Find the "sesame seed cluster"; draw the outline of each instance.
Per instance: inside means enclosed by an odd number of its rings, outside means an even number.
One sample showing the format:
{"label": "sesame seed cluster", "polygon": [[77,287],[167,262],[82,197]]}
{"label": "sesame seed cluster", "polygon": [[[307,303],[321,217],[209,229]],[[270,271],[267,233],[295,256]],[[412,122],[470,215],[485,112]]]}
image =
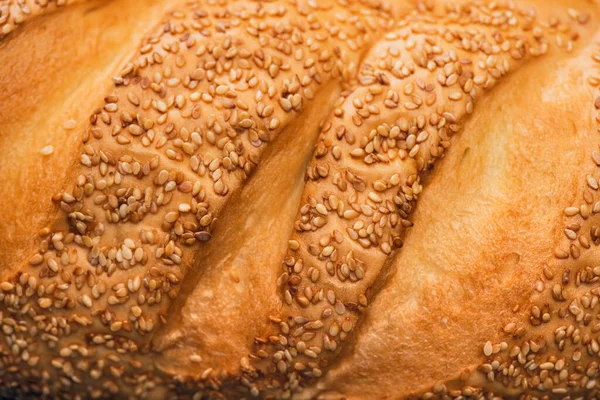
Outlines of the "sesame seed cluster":
{"label": "sesame seed cluster", "polygon": [[[211,240],[213,225],[229,197],[255,169],[265,148],[318,94],[320,85],[333,80],[345,85],[354,78],[359,58],[388,19],[379,2],[351,1],[342,9],[333,2],[237,2],[213,1],[183,4],[168,13],[164,21],[144,39],[135,56],[112,78],[114,86],[91,116],[82,133],[82,147],[75,184],[51,198],[62,214],[55,225],[40,231],[40,248],[20,273],[0,285],[5,346],[1,369],[5,387],[16,387],[24,393],[60,394],[73,396],[108,397],[128,393],[139,397],[151,392],[162,378],[149,367],[152,334],[167,320],[168,308],[202,244]],[[75,130],[77,121],[65,121],[64,129]],[[52,155],[51,149],[43,148],[43,155]]]}
{"label": "sesame seed cluster", "polygon": [[27,19],[51,10],[69,5],[80,0],[8,0],[0,2],[0,40],[14,30]]}
{"label": "sesame seed cluster", "polygon": [[[478,393],[482,396],[522,393],[524,399],[565,398],[595,399],[600,395],[600,378],[597,359],[600,349],[598,333],[600,329],[597,311],[600,293],[597,283],[600,277],[595,248],[600,242],[600,231],[597,214],[600,210],[598,194],[598,167],[600,163],[600,154],[593,144],[581,169],[581,180],[573,202],[563,210],[564,225],[560,227],[560,239],[553,252],[551,261],[541,266],[538,277],[532,289],[533,294],[524,312],[526,318],[513,318],[500,327],[504,337],[502,341],[486,341],[481,349],[486,361],[478,367],[479,377],[478,384],[492,389],[467,388],[472,393]],[[585,76],[585,82],[591,89],[594,98],[589,107],[596,129],[599,119],[600,100],[598,89],[597,64],[600,60],[597,44],[585,50],[584,56],[590,58],[592,64]],[[448,386],[440,385],[437,391],[425,394],[431,398],[442,394],[454,397],[464,396],[464,390],[456,383]],[[590,16],[569,8],[567,20],[586,25]],[[549,25],[566,32],[567,28],[557,20]],[[565,44],[556,36],[556,45]]]}
{"label": "sesame seed cluster", "polygon": [[[363,62],[356,87],[342,96],[322,131],[312,162],[307,170],[304,196],[278,285],[284,300],[284,311],[271,319],[276,328],[269,337],[255,339],[258,344],[255,357],[263,360],[263,368],[285,377],[270,384],[290,395],[323,375],[352,337],[354,331],[374,294],[374,290],[395,252],[402,247],[406,231],[413,225],[409,217],[423,188],[423,180],[450,146],[452,136],[460,132],[464,119],[473,112],[477,99],[527,59],[542,57],[551,44],[570,53],[578,37],[568,24],[552,21],[548,25],[536,20],[535,14],[509,6],[487,6],[477,3],[446,7],[441,18],[424,8],[405,17],[377,43]],[[434,391],[422,394],[425,399],[443,395],[453,398],[484,394],[484,390],[473,387],[450,391],[443,385],[437,385]],[[505,366],[485,363],[480,369],[494,382],[493,372],[502,373]],[[486,357],[505,349],[506,343],[495,345],[488,343],[484,350]],[[530,386],[515,374],[514,385],[525,388],[539,386],[539,376]],[[586,24],[589,17],[574,15],[569,23]],[[549,43],[547,36],[549,31],[556,35],[556,43]]]}
{"label": "sesame seed cluster", "polygon": [[[39,251],[14,275],[0,283],[0,397],[37,396],[68,398],[293,398],[314,385],[352,346],[367,308],[391,273],[392,262],[413,223],[410,218],[429,175],[454,142],[479,100],[521,65],[545,57],[550,47],[569,55],[580,39],[576,28],[590,23],[589,15],[569,9],[564,19],[540,20],[532,9],[505,2],[464,1],[460,4],[417,2],[412,12],[394,19],[391,7],[377,0],[276,0],[271,2],[207,0],[176,3],[137,48],[135,54],[112,78],[112,88],[86,121],[67,120],[62,128],[80,132],[82,142],[72,183],[50,199],[60,213],[54,224],[38,232]],[[154,367],[153,338],[176,310],[170,308],[188,274],[192,274],[204,244],[219,234],[216,223],[229,200],[260,165],[265,148],[299,120],[320,130],[313,157],[306,170],[304,192],[276,288],[282,305],[278,315],[271,315],[269,332],[253,339],[252,352],[240,360],[237,372],[207,369],[199,376],[172,376]],[[597,389],[600,324],[594,310],[600,300],[600,269],[584,253],[600,241],[600,228],[594,217],[600,210],[598,175],[588,174],[580,202],[565,209],[564,239],[553,255],[565,271],[560,276],[545,267],[536,286],[528,321],[517,319],[501,327],[506,341],[482,343],[480,366],[454,382],[439,383],[414,397],[428,399],[568,396],[575,393],[595,398]],[[0,39],[10,40],[10,32],[29,17],[71,1],[0,1]],[[318,95],[322,87],[334,81],[341,92],[326,122],[299,119]],[[552,325],[552,341],[542,337],[538,331]],[[590,163],[600,167],[600,152],[592,151]],[[55,149],[46,145],[40,154],[50,157]],[[597,88],[600,80],[589,76],[588,84]],[[590,108],[600,109],[600,96]]]}

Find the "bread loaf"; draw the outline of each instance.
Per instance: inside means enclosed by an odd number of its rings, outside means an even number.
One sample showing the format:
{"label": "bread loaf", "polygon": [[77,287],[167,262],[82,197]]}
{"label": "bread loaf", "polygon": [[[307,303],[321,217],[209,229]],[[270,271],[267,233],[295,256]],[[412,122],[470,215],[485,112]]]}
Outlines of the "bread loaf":
{"label": "bread loaf", "polygon": [[0,199],[0,398],[300,399],[511,399],[592,399],[600,397],[599,253],[600,79],[599,5],[591,0],[430,0],[177,0],[0,0]]}

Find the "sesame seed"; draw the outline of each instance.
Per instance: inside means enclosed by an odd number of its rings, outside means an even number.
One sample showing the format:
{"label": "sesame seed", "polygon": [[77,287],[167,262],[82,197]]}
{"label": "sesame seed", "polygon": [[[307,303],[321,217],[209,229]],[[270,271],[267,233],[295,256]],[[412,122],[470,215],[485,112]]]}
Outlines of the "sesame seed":
{"label": "sesame seed", "polygon": [[205,242],[210,240],[212,236],[211,235],[209,232],[205,231],[194,232],[194,237],[200,242]]}
{"label": "sesame seed", "polygon": [[52,306],[52,300],[48,298],[41,298],[38,300],[38,304],[43,310]]}
{"label": "sesame seed", "polygon": [[43,147],[40,152],[43,155],[50,155],[54,152],[54,148],[52,145],[48,145],[44,147]]}
{"label": "sesame seed", "polygon": [[485,345],[483,349],[483,351],[484,355],[490,357],[493,351],[492,343],[489,340]]}
{"label": "sesame seed", "polygon": [[76,121],[72,119],[68,119],[70,120],[66,120],[63,124],[63,128],[66,130],[73,130],[76,126]]}
{"label": "sesame seed", "polygon": [[564,212],[566,216],[573,216],[579,213],[580,211],[581,210],[577,207],[567,207]]}

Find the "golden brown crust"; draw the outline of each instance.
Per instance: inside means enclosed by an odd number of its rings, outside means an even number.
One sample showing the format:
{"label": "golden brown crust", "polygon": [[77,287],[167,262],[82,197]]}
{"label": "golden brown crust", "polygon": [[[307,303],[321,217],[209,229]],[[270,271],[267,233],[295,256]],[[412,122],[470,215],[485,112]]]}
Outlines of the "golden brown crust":
{"label": "golden brown crust", "polygon": [[[64,163],[62,189],[41,196],[52,200],[58,212],[39,232],[38,251],[28,256],[29,266],[13,263],[4,271],[3,297],[8,317],[24,329],[22,338],[11,330],[7,337],[23,344],[7,352],[6,367],[27,364],[54,379],[39,386],[37,382],[23,390],[56,392],[85,390],[92,397],[121,393],[145,394],[159,377],[144,354],[151,350],[151,337],[160,326],[168,332],[167,311],[189,269],[194,265],[203,244],[211,239],[213,228],[222,208],[257,166],[264,150],[282,131],[295,130],[294,120],[308,134],[317,131],[318,121],[302,123],[296,118],[318,98],[315,104],[325,109],[328,97],[320,95],[321,86],[335,94],[344,82],[353,78],[360,56],[387,20],[378,3],[349,2],[344,9],[331,3],[293,2],[208,2],[204,4],[180,3],[161,20],[149,19],[147,25],[157,25],[143,40],[136,55],[113,75],[114,86],[104,93],[102,103],[93,109],[88,120],[67,119],[62,128],[81,133],[75,137],[84,143],[67,146],[71,153],[57,158],[73,160],[72,166]],[[39,156],[57,160],[52,144],[42,147]],[[15,235],[31,230],[33,223],[15,227]],[[19,369],[11,372],[12,380],[23,378]],[[89,389],[83,389],[89,379],[99,381]],[[34,340],[42,330],[41,342]]]}
{"label": "golden brown crust", "polygon": [[38,16],[84,0],[4,0],[0,2],[0,39],[14,31],[26,21]]}
{"label": "golden brown crust", "polygon": [[[567,54],[551,49],[562,42],[553,37],[548,54],[520,70],[511,69],[510,85],[501,85],[484,98],[437,172],[430,177],[414,216],[414,227],[394,264],[395,272],[368,310],[353,347],[343,354],[344,358],[323,381],[317,382],[312,393],[325,398],[375,398],[492,396],[537,398],[544,396],[582,395],[595,399],[596,363],[584,353],[595,345],[593,315],[579,310],[596,302],[583,281],[595,281],[591,268],[585,264],[558,266],[555,258],[576,257],[595,242],[591,228],[571,223],[569,228],[582,233],[565,253],[553,249],[573,234],[562,229],[563,211],[573,216],[575,210],[568,208],[580,190],[584,190],[583,212],[588,220],[593,212],[594,163],[588,162],[597,144],[597,129],[591,116],[595,96],[592,89],[594,46],[576,47]],[[541,11],[537,18],[550,20],[550,34],[574,21],[581,37],[595,35],[595,26],[586,23],[596,10],[582,6],[577,13],[570,9],[568,21],[560,19],[551,9]],[[571,315],[579,315],[579,324],[570,322]]]}
{"label": "golden brown crust", "polygon": [[[352,92],[334,112],[334,119],[325,126],[313,162],[309,168],[301,209],[284,263],[285,271],[278,281],[287,309],[272,318],[280,330],[267,339],[271,350],[267,364],[288,377],[283,389],[294,389],[306,379],[319,378],[340,352],[346,341],[353,343],[352,331],[378,289],[394,256],[393,249],[401,247],[407,228],[412,226],[410,215],[422,190],[423,179],[450,145],[452,136],[461,129],[466,116],[475,112],[475,101],[489,92],[495,84],[530,58],[543,56],[548,52],[547,30],[535,15],[510,7],[498,7],[498,17],[490,22],[490,9],[484,6],[448,7],[406,17],[373,48],[359,73],[359,87]],[[561,32],[560,40],[569,41],[572,32],[569,27]],[[409,381],[415,388],[416,375]],[[394,384],[395,393],[403,392]],[[418,368],[419,376],[426,369]]]}
{"label": "golden brown crust", "polygon": [[[394,262],[396,274],[376,297],[357,336],[355,346],[319,387],[325,394],[341,393],[351,398],[405,397],[412,394],[428,397],[443,393],[456,397],[470,393],[480,395],[514,396],[518,394],[541,395],[567,386],[567,380],[558,380],[546,390],[531,390],[547,378],[557,379],[563,369],[571,373],[583,364],[573,363],[552,346],[538,357],[522,358],[511,366],[498,356],[514,352],[514,346],[530,340],[539,341],[535,320],[529,321],[530,298],[544,278],[543,272],[559,275],[556,269],[548,270],[544,266],[552,263],[554,244],[562,240],[564,233],[555,228],[561,224],[562,210],[581,186],[581,169],[590,155],[578,150],[597,139],[593,120],[563,115],[566,107],[572,115],[584,115],[590,112],[591,91],[585,87],[587,54],[560,61],[561,56],[549,55],[555,62],[542,67],[535,63],[513,73],[510,80],[524,91],[515,93],[512,86],[499,86],[478,105],[474,118],[467,122],[459,140],[439,166],[441,172],[432,177],[423,193],[413,219],[415,224],[400,255]],[[568,87],[582,86],[569,92],[559,91],[544,78],[557,68]],[[567,365],[549,372],[544,362],[567,360]],[[526,109],[517,105],[524,95],[531,105]],[[554,151],[558,148],[569,157],[558,159]],[[502,103],[502,117],[498,116],[498,102]],[[422,374],[432,378],[422,382]],[[383,312],[387,319],[377,319]]]}
{"label": "golden brown crust", "polygon": [[[347,398],[456,398],[596,396],[598,341],[595,309],[600,298],[595,252],[600,236],[596,221],[599,159],[597,132],[597,6],[585,1],[570,2],[401,1],[388,4],[367,0],[230,1],[96,0],[61,8],[63,3],[0,1],[1,54],[8,55],[0,68],[6,95],[0,97],[0,148],[6,156],[0,167],[0,194],[7,211],[0,214],[0,318],[0,394],[100,397]],[[28,15],[37,16],[9,35]]]}

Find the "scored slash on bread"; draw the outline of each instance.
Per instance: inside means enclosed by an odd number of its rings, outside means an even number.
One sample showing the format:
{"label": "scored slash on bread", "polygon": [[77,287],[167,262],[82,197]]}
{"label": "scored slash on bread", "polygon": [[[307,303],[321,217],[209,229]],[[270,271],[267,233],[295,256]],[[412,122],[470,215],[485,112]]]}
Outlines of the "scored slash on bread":
{"label": "scored slash on bread", "polygon": [[[497,343],[493,337],[476,349],[479,367],[452,372],[443,383],[421,375],[418,382],[403,382],[391,394],[387,386],[363,388],[356,382],[335,381],[335,377],[368,375],[344,360],[361,360],[361,333],[369,329],[369,309],[371,302],[389,299],[389,284],[405,241],[423,190],[467,123],[482,98],[489,98],[495,87],[526,64],[571,57],[591,24],[589,15],[569,8],[564,19],[509,2],[418,2],[405,5],[373,1],[278,1],[270,2],[237,1],[163,2],[167,12],[125,65],[112,76],[112,84],[88,119],[68,119],[61,127],[78,135],[76,167],[67,172],[66,184],[39,201],[52,201],[57,213],[48,226],[33,218],[12,230],[38,229],[35,245],[40,249],[28,260],[13,261],[4,271],[0,291],[3,333],[0,394],[55,395],[66,397],[249,397],[280,398],[322,396],[362,398],[397,397],[449,398],[532,395],[549,391],[557,395],[593,389],[597,370],[574,359],[568,363],[554,353],[535,355],[543,346],[517,328],[518,323],[498,324],[510,338]],[[316,143],[308,168],[293,231],[281,260],[261,260],[257,249],[254,262],[277,268],[262,275],[265,294],[256,298],[259,326],[249,326],[251,318],[243,315],[217,326],[216,335],[241,345],[219,348],[205,346],[193,305],[220,296],[219,287],[197,290],[199,282],[221,271],[201,263],[211,242],[227,243],[218,221],[239,224],[226,216],[264,165],[276,158],[270,149],[282,149],[293,133]],[[26,33],[42,9],[11,0],[0,3],[0,25],[4,41]],[[559,258],[577,258],[599,236],[592,225],[590,239],[578,235],[581,225],[573,221],[564,232],[569,240],[579,242],[554,254]],[[592,305],[592,291],[567,308],[588,326],[590,320],[577,304]],[[534,327],[549,321],[551,311],[548,305],[530,309]],[[592,195],[584,195],[585,205],[564,213],[585,218],[594,210]],[[242,297],[252,290],[251,279],[227,290]],[[45,160],[56,156],[57,148],[46,143],[38,153]],[[552,296],[563,302],[569,291],[553,285]],[[598,353],[598,342],[583,334],[589,352]],[[592,191],[599,188],[594,176],[585,178]],[[507,342],[524,338],[517,353]],[[570,327],[560,336],[578,337]],[[519,265],[519,257],[510,257],[506,263]],[[216,310],[205,318],[219,319]]]}

